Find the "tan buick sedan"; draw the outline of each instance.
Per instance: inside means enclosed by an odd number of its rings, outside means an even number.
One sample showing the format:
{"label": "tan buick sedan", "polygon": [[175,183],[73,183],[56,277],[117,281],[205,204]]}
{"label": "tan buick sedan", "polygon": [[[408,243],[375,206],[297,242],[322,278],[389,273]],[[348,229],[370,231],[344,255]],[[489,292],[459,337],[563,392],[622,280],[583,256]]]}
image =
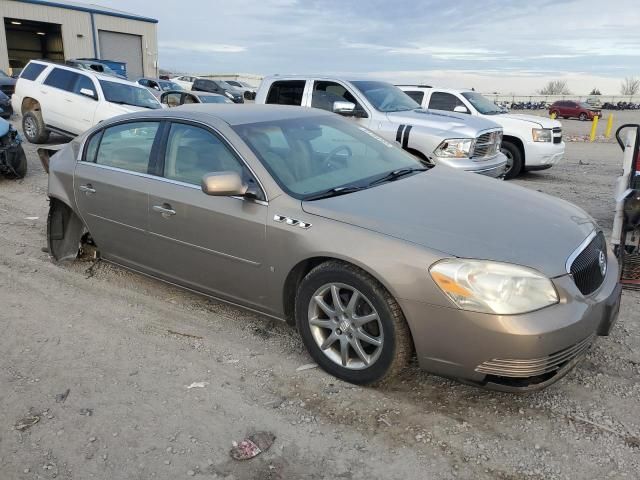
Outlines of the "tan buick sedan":
{"label": "tan buick sedan", "polygon": [[130,114],[106,121],[74,140],[50,159],[48,240],[51,254],[56,260],[74,259],[85,244],[95,245],[105,261],[295,324],[311,356],[323,369],[344,380],[360,384],[380,383],[398,373],[416,353],[418,363],[430,372],[491,388],[514,391],[544,388],[575,366],[597,335],[607,335],[617,315],[619,306],[618,265],[596,223],[583,211],[567,202],[516,186],[441,166],[430,168],[387,140],[334,114],[318,110],[268,105],[198,105]]}

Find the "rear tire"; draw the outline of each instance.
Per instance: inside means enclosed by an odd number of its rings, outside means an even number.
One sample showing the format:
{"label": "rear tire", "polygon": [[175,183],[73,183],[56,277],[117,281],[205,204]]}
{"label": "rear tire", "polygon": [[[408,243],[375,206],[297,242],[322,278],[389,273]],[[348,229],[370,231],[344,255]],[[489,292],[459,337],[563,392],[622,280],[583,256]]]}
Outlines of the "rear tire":
{"label": "rear tire", "polygon": [[24,114],[22,120],[22,126],[24,135],[30,143],[39,144],[45,143],[49,139],[50,133],[46,128],[40,111],[32,110]]}
{"label": "rear tire", "polygon": [[510,142],[503,141],[501,148],[501,152],[506,156],[508,160],[507,165],[507,170],[505,174],[505,179],[507,180],[512,179],[518,176],[521,172],[523,168],[524,164],[521,152],[519,148],[514,144]]}
{"label": "rear tire", "polygon": [[[387,290],[372,277],[355,266],[336,261],[329,261],[316,267],[302,280],[296,296],[295,311],[297,326],[307,350],[318,365],[332,375],[350,383],[365,385],[385,383],[405,368],[411,358],[413,345],[409,329],[399,305]],[[339,300],[336,306],[336,295]]]}

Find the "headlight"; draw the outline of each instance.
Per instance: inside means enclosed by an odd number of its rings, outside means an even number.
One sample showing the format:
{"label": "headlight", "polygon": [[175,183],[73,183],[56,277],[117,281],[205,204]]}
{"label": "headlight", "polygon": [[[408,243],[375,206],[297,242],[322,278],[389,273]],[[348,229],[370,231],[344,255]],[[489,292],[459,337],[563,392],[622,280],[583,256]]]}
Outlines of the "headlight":
{"label": "headlight", "polygon": [[551,142],[552,140],[552,129],[532,129],[532,137],[534,142]]}
{"label": "headlight", "polygon": [[472,147],[473,141],[472,139],[446,139],[435,149],[434,154],[439,157],[448,158],[468,158]]}
{"label": "headlight", "polygon": [[434,264],[429,270],[432,278],[444,293],[460,308],[464,310],[503,315],[520,314],[540,309],[559,302],[558,295],[551,281],[535,270],[525,267],[504,263],[490,261],[463,259],[445,259]]}
{"label": "headlight", "polygon": [[226,91],[224,92],[226,96],[232,99],[234,98],[233,94],[229,93],[231,92]]}

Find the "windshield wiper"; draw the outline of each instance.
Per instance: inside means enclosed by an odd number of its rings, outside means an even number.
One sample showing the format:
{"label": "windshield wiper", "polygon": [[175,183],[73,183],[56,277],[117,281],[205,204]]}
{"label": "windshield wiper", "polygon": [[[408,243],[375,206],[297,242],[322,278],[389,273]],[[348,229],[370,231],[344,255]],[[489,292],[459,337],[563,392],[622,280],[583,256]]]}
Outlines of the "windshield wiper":
{"label": "windshield wiper", "polygon": [[369,187],[373,186],[390,181],[395,180],[403,176],[416,172],[426,171],[430,168],[417,167],[413,168],[404,168],[392,171],[388,173],[381,177],[374,180],[368,184]]}
{"label": "windshield wiper", "polygon": [[303,200],[306,201],[310,201],[333,197],[351,193],[361,190],[368,187],[356,186],[352,186],[336,187],[304,197]]}

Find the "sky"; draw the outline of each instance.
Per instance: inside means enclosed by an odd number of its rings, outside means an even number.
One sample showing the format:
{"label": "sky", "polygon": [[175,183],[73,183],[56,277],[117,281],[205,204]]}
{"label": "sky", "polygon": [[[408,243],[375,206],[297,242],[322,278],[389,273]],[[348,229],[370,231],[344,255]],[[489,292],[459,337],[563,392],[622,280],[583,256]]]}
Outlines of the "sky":
{"label": "sky", "polygon": [[190,0],[181,2],[161,0],[92,0],[105,6],[158,19],[159,64],[161,68],[190,73],[247,73],[263,75],[278,73],[328,73],[375,77],[399,83],[420,82],[446,87],[471,88],[481,91],[508,94],[532,94],[551,79],[565,80],[574,94],[586,94],[595,86],[608,95],[619,94],[621,80],[627,76],[640,76],[640,9],[637,0],[363,0]]}

